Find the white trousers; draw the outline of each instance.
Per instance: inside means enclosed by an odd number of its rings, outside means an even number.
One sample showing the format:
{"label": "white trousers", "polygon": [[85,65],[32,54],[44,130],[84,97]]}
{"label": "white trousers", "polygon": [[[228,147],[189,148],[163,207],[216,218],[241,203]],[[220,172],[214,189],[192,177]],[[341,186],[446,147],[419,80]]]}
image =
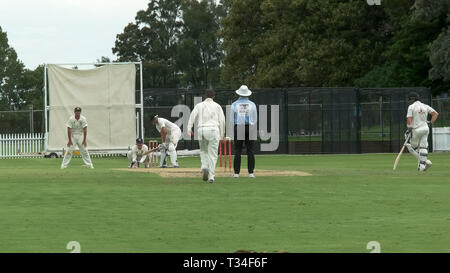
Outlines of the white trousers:
{"label": "white trousers", "polygon": [[177,155],[176,148],[182,134],[180,129],[177,130],[171,133],[171,134],[166,136],[166,140],[165,144],[167,145],[167,151],[162,151],[161,154],[160,166],[164,165],[164,160],[166,159],[166,155],[167,153],[170,157],[171,163],[173,166],[178,166],[177,159]]}
{"label": "white trousers", "polygon": [[429,127],[427,126],[422,126],[422,127],[415,129],[413,129],[410,144],[407,144],[406,146],[411,154],[418,160],[418,167],[419,171],[424,169],[428,159],[427,160],[428,152],[428,143]]}
{"label": "white trousers", "polygon": [[219,127],[202,127],[198,129],[198,137],[200,146],[201,168],[204,169],[208,169],[209,173],[208,175],[208,179],[214,179],[215,175],[215,169],[218,157],[218,148],[220,137]]}
{"label": "white trousers", "polygon": [[64,156],[63,162],[62,163],[62,167],[67,167],[69,164],[71,160],[72,156],[74,150],[75,150],[77,146],[82,156],[83,161],[86,166],[92,166],[92,164],[90,156],[87,149],[82,145],[83,139],[83,135],[79,134],[76,134],[71,137],[73,145],[69,147]]}
{"label": "white trousers", "polygon": [[411,145],[414,149],[421,148],[427,149],[428,147],[428,142],[429,128],[428,126],[424,126],[416,129],[413,129],[412,133],[411,142],[410,140]]}

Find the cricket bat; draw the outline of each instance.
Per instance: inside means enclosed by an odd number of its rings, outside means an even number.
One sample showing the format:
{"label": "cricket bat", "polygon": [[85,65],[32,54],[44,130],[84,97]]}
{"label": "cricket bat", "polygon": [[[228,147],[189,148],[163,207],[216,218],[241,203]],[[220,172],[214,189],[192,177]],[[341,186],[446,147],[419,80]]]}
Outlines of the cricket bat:
{"label": "cricket bat", "polygon": [[411,134],[410,134],[403,145],[403,146],[400,151],[396,158],[394,163],[393,170],[396,170],[396,168],[398,164],[405,147],[408,142],[410,138]]}

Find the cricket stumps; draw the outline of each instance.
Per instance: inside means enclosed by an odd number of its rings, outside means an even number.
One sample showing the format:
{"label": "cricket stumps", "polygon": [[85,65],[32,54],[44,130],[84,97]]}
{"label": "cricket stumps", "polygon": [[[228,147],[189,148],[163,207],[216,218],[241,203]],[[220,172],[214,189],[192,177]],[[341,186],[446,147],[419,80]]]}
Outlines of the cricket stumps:
{"label": "cricket stumps", "polygon": [[225,139],[219,141],[219,163],[221,169],[223,165],[223,171],[232,171],[231,154],[231,138],[226,137]]}
{"label": "cricket stumps", "polygon": [[[151,152],[150,151],[149,158],[149,167],[158,167],[159,163],[159,159],[158,154],[156,149],[155,151]],[[157,148],[159,144],[158,141],[151,140],[149,143],[148,147],[149,151],[153,150]]]}

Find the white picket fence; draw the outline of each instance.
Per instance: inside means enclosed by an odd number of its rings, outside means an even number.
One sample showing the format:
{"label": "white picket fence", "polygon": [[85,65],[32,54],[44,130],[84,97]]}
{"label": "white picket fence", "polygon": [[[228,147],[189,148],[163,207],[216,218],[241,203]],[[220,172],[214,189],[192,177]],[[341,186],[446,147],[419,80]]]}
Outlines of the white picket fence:
{"label": "white picket fence", "polygon": [[433,151],[450,151],[450,127],[436,127],[438,128],[433,128],[432,133],[433,131]]}
{"label": "white picket fence", "polygon": [[0,134],[0,159],[5,158],[12,158],[35,157],[43,157],[42,153],[44,145],[44,133],[27,133],[25,134]]}

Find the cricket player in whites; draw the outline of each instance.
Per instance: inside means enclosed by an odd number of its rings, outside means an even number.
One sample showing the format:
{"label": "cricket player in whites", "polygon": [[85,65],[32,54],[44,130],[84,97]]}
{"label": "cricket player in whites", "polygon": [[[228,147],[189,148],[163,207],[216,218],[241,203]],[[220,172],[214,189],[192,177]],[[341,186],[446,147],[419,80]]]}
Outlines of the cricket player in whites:
{"label": "cricket player in whites", "polygon": [[140,163],[144,163],[146,168],[150,167],[149,166],[149,158],[146,154],[147,151],[148,153],[148,146],[144,144],[143,145],[143,140],[142,138],[138,138],[137,140],[136,138],[136,143],[127,154],[127,156],[130,162],[130,164],[129,168],[138,168]]}
{"label": "cricket player in whites", "polygon": [[66,124],[67,129],[68,141],[67,145],[68,149],[64,156],[63,163],[62,161],[61,169],[66,169],[72,157],[72,154],[75,149],[76,145],[79,149],[86,167],[93,169],[94,168],[89,154],[87,148],[87,141],[86,143],[87,135],[87,127],[88,123],[85,117],[81,115],[81,108],[77,106],[74,110],[74,115],[70,117]]}
{"label": "cricket player in whites", "polygon": [[182,134],[181,133],[181,129],[175,124],[166,119],[160,117],[156,114],[152,114],[151,119],[161,136],[161,143],[159,149],[161,154],[160,165],[162,168],[166,167],[166,159],[167,153],[170,157],[171,163],[173,168],[178,168],[177,155],[176,148],[178,143],[181,138]]}
{"label": "cricket player in whites", "polygon": [[432,165],[431,161],[427,159],[428,153],[428,138],[429,130],[427,118],[430,113],[432,116],[431,121],[428,123],[433,124],[436,120],[439,114],[431,107],[421,102],[420,101],[420,97],[416,92],[411,92],[408,96],[408,102],[410,105],[407,112],[407,126],[408,130],[405,134],[405,138],[409,138],[409,134],[412,134],[409,142],[405,145],[411,154],[418,159],[418,171],[421,172],[425,171]]}
{"label": "cricket player in whites", "polygon": [[212,89],[207,89],[205,93],[206,99],[202,102],[197,104],[191,113],[188,124],[188,134],[192,136],[193,135],[192,128],[196,119],[198,123],[198,138],[200,147],[200,151],[202,175],[202,179],[210,183],[214,183],[216,162],[217,164],[219,140],[224,138],[225,130],[225,118],[222,107],[217,103],[213,101],[215,93]]}

